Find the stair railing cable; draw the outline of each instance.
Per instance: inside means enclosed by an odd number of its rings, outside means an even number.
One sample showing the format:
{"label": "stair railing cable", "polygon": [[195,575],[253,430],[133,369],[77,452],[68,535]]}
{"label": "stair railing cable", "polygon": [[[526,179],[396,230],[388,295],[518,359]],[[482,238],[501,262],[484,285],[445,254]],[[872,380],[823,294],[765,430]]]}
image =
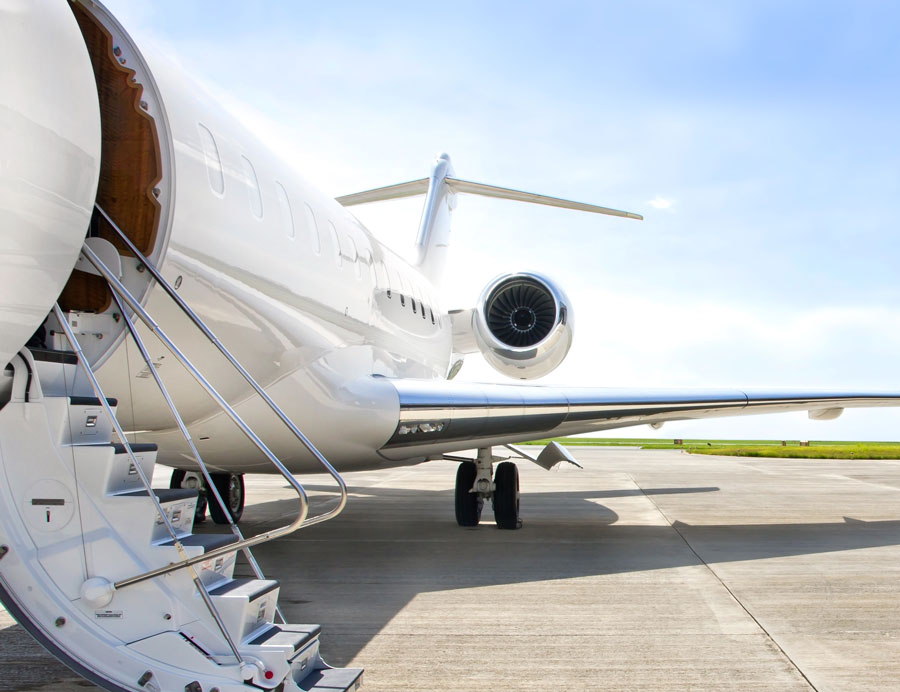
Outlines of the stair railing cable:
{"label": "stair railing cable", "polygon": [[[245,540],[242,532],[234,521],[228,508],[213,480],[209,471],[200,454],[186,425],[152,361],[151,357],[131,318],[125,308],[120,297],[115,291],[111,291],[113,299],[121,314],[128,331],[139,350],[144,361],[167,404],[206,482],[207,488],[212,494],[228,521],[229,527],[235,537],[241,542]],[[244,548],[243,553],[257,579],[265,579],[264,574],[250,548]],[[280,608],[276,603],[275,612],[282,623],[286,622]]]}
{"label": "stair railing cable", "polygon": [[[132,241],[101,207],[95,204],[96,209],[114,230],[138,260],[146,267],[158,284],[195,325],[222,354],[250,385],[282,422],[317,460],[335,481],[339,489],[340,497],[337,506],[324,513],[306,519],[304,525],[308,526],[328,520],[339,514],[345,507],[348,496],[347,488],[343,479],[323,455],[294,423],[278,406],[242,365],[234,357],[162,276],[158,269],[143,255]],[[115,283],[120,283],[114,276]],[[133,309],[131,302],[126,300]]]}
{"label": "stair railing cable", "polygon": [[[103,408],[129,457],[130,461],[162,521],[182,561],[176,564],[176,568],[187,568],[198,592],[240,666],[244,666],[245,662],[223,621],[199,575],[192,565],[199,560],[190,560],[183,545],[152,487],[151,483],[138,460],[93,371],[69,323],[58,304],[52,309],[77,357],[78,362],[90,382],[93,391]],[[118,589],[120,581],[110,586],[114,590]],[[201,556],[201,561],[209,558]]]}
{"label": "stair railing cable", "polygon": [[305,490],[282,463],[173,342],[137,300],[86,244],[82,247],[82,253],[100,273],[115,293],[119,295],[181,363],[209,395],[248,438],[269,460],[297,493],[300,505],[297,517],[289,524],[228,545],[213,549],[201,555],[162,567],[116,582],[115,587],[121,588],[202,562],[260,544],[291,533],[300,528],[307,516],[309,505]]}

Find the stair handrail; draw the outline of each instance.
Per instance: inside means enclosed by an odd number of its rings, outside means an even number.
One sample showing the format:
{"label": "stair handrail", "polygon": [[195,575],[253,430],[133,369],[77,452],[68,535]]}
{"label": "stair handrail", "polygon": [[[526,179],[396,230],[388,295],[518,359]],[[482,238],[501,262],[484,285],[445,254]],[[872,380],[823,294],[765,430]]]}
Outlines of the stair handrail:
{"label": "stair handrail", "polygon": [[230,554],[294,532],[304,525],[309,506],[306,491],[283,464],[174,343],[137,300],[86,244],[82,248],[82,252],[110,286],[135,312],[160,341],[165,345],[238,427],[269,460],[294,489],[300,501],[300,510],[294,521],[285,526],[261,533],[253,537],[211,550],[200,555],[115,582],[115,588],[121,588],[224,555]]}
{"label": "stair handrail", "polygon": [[[166,402],[207,484],[207,488],[212,494],[228,521],[229,528],[239,541],[244,541],[245,537],[233,518],[194,442],[192,437],[167,388],[163,382],[142,339],[137,330],[133,321],[125,309],[121,299],[115,291],[111,291],[113,298],[127,328],[155,382]],[[250,548],[244,548],[243,553],[257,579],[265,579],[265,576]],[[280,608],[276,603],[275,612],[282,622],[287,622]]]}
{"label": "stair handrail", "polygon": [[[340,497],[336,507],[324,513],[306,519],[305,526],[309,526],[326,521],[338,515],[346,505],[348,497],[348,489],[342,477],[319,450],[280,408],[250,374],[225,347],[208,327],[193,311],[163,277],[156,266],[145,256],[99,204],[95,204],[96,209],[116,232],[120,238],[134,255],[146,268],[157,282],[184,313],[242,376],[283,423],[326,470],[338,485]],[[121,286],[121,282],[107,270],[105,277],[110,284],[110,279]],[[86,244],[84,248],[99,262],[97,257]],[[139,312],[135,307],[139,303],[126,300],[132,308]]]}
{"label": "stair handrail", "polygon": [[[177,552],[182,559],[182,563],[176,563],[178,568],[188,568],[193,582],[209,612],[240,666],[244,666],[245,662],[201,579],[192,565],[198,561],[189,559],[183,545],[179,539],[174,527],[154,491],[151,483],[138,460],[93,371],[81,347],[79,342],[57,302],[52,309],[76,355],[77,361],[87,376],[95,395],[103,408],[129,456],[130,461],[172,540]],[[120,587],[121,581],[108,585],[113,592]],[[210,559],[205,554],[202,559]]]}

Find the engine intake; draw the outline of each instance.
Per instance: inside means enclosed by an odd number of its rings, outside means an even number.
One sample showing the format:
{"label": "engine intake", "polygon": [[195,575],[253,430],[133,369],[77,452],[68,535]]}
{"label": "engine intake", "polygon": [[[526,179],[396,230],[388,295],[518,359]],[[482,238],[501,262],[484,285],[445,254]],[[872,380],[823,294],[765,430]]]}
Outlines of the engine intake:
{"label": "engine intake", "polygon": [[491,282],[483,291],[474,315],[474,332],[477,345],[482,354],[493,367],[504,374],[521,379],[530,379],[548,374],[563,361],[571,345],[573,332],[571,308],[565,295],[551,280],[538,274],[528,273],[505,274]]}

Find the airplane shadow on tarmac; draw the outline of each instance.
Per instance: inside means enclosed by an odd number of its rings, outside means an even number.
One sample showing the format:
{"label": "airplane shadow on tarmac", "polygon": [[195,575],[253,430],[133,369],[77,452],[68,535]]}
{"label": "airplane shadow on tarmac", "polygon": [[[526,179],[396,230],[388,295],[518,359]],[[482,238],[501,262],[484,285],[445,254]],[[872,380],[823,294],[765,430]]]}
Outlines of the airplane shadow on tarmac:
{"label": "airplane shadow on tarmac", "polygon": [[[633,496],[717,492],[716,487],[672,488],[600,491],[532,492],[523,495],[524,530],[500,531],[493,524],[490,506],[486,504],[479,528],[460,529],[452,517],[453,492],[360,487],[351,489],[352,499],[341,517],[253,549],[266,574],[282,582],[280,602],[289,621],[322,623],[324,649],[332,665],[345,665],[417,595],[433,592],[653,570],[701,564],[698,555],[707,563],[744,561],[900,544],[900,520],[864,522],[848,519],[841,523],[690,526],[679,522],[669,525],[616,525],[619,515],[596,501]],[[296,509],[296,501],[281,500],[249,506],[242,522],[247,535],[284,524]],[[491,607],[481,590],[468,606],[476,613]]]}

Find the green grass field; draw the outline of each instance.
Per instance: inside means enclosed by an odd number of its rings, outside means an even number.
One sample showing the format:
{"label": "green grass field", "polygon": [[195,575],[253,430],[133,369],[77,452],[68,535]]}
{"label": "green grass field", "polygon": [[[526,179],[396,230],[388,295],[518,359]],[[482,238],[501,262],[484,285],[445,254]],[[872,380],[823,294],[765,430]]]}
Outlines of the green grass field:
{"label": "green grass field", "polygon": [[647,438],[598,438],[564,437],[539,440],[523,444],[544,445],[553,440],[567,446],[620,446],[639,447],[643,449],[681,449],[690,453],[732,456],[780,458],[842,459],[900,459],[900,442],[809,441],[807,446],[801,446],[800,440],[723,440],[683,439],[678,442]]}

